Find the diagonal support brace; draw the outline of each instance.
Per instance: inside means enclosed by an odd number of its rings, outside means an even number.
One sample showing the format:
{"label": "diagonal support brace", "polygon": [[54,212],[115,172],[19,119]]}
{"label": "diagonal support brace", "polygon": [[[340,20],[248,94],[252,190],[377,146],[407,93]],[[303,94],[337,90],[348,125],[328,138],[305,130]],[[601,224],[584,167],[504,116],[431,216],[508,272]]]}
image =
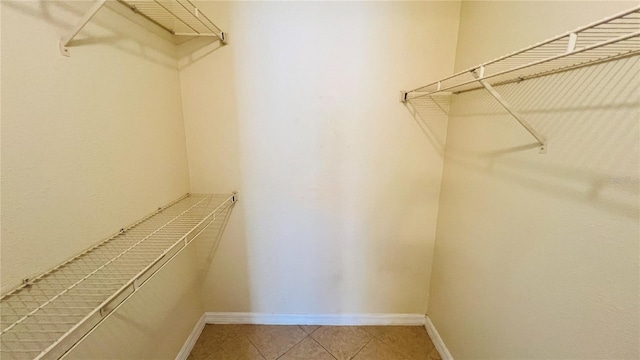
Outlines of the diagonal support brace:
{"label": "diagonal support brace", "polygon": [[59,44],[62,55],[67,56],[71,56],[67,47],[73,39],[80,31],[94,16],[105,4],[107,0],[98,0],[93,6],[74,27],[70,33],[66,36],[61,39]]}
{"label": "diagonal support brace", "polygon": [[506,102],[498,92],[487,82],[483,79],[484,67],[480,67],[480,74],[476,73],[476,70],[470,72],[484,88],[521,124],[538,142],[540,146],[539,153],[543,154],[546,153],[547,147],[547,141],[544,136],[540,134],[518,113],[514,110],[510,104]]}

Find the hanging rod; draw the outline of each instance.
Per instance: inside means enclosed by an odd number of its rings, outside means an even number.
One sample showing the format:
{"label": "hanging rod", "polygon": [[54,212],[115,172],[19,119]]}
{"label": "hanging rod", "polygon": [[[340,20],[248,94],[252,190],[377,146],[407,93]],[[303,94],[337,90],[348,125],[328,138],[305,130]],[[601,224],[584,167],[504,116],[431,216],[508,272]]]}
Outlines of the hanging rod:
{"label": "hanging rod", "polygon": [[60,40],[60,50],[63,55],[70,56],[68,46],[74,38],[82,29],[108,1],[116,1],[126,6],[134,12],[160,27],[175,36],[217,37],[223,45],[227,43],[227,34],[218,27],[189,0],[98,0],[92,7],[80,20],[69,33]]}
{"label": "hanging rod", "polygon": [[116,234],[66,262],[31,280],[0,298],[1,323],[0,328],[0,356],[3,360],[24,359],[56,359],[62,356],[121,305],[209,226],[215,226],[219,234],[224,228],[224,223],[237,199],[237,192],[230,195],[188,195],[162,208],[132,225],[122,229]]}
{"label": "hanging rod", "polygon": [[421,97],[437,94],[455,94],[484,88],[522,125],[534,136],[540,145],[540,153],[546,152],[546,139],[532,128],[498,93],[493,86],[516,82],[570,70],[580,67],[640,54],[640,6],[638,6],[520,50],[470,68],[445,78],[409,91],[400,91],[400,101],[404,102]]}

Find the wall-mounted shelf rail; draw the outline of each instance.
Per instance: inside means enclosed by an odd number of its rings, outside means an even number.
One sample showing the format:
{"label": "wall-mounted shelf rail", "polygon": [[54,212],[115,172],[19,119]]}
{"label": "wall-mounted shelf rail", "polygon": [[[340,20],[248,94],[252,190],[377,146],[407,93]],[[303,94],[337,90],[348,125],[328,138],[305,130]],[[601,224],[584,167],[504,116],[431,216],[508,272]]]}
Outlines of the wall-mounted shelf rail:
{"label": "wall-mounted shelf rail", "polygon": [[184,249],[206,228],[224,228],[224,222],[237,199],[237,193],[227,195],[188,195],[142,219],[95,246],[28,282],[0,298],[0,356],[3,360],[26,359],[59,359],[89,332],[160,270],[163,266]]}
{"label": "wall-mounted shelf rail", "polygon": [[219,39],[222,43],[226,44],[227,40],[226,34],[218,27],[189,0],[98,0],[69,33],[60,40],[60,49],[62,54],[66,56],[70,56],[68,46],[74,38],[82,29],[108,1],[116,1],[123,4],[138,14],[175,36],[198,36],[215,37]]}
{"label": "wall-mounted shelf rail", "polygon": [[542,153],[546,150],[546,139],[534,130],[492,87],[556,73],[603,62],[640,54],[640,6],[628,10],[526,48],[481,64],[440,80],[409,91],[401,91],[400,100],[404,102],[417,98],[439,94],[452,94],[484,88],[535,137],[540,144]]}

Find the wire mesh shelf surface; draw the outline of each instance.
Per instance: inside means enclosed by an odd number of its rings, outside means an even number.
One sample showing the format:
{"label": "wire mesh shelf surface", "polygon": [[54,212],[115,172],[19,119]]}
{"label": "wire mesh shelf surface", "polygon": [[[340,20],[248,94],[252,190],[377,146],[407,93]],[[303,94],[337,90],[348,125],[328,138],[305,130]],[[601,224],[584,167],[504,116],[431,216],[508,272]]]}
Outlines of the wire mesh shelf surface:
{"label": "wire mesh shelf surface", "polygon": [[223,45],[227,43],[227,35],[221,30],[189,0],[98,0],[92,7],[68,33],[60,39],[59,45],[62,56],[71,56],[68,47],[74,38],[82,29],[108,1],[117,1],[131,9],[131,10],[176,36],[198,36],[217,37]]}
{"label": "wire mesh shelf surface", "polygon": [[214,36],[219,38],[224,41],[224,33],[205,15],[189,0],[118,0],[136,12],[160,26],[174,35],[191,36]]}
{"label": "wire mesh shelf surface", "polygon": [[493,85],[499,85],[528,79],[627,56],[634,56],[640,54],[640,6],[629,10],[521,50],[455,74],[451,76],[407,92],[402,93],[402,101],[438,93],[455,93],[483,88],[478,83],[479,79],[488,81]]}
{"label": "wire mesh shelf surface", "polygon": [[207,227],[217,227],[221,230],[236,198],[236,193],[229,195],[188,195],[121,231],[117,234],[0,298],[0,358],[4,360],[15,359],[30,359],[59,358],[89,331],[132,294]]}

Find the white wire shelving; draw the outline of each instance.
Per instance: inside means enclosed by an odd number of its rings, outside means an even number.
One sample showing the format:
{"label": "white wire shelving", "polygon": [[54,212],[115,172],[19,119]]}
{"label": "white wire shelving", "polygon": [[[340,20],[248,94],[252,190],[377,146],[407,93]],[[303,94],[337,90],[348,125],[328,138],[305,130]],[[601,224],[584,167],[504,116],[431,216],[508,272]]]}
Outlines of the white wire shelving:
{"label": "white wire shelving", "polygon": [[546,139],[534,129],[524,119],[493,87],[552,74],[626,57],[640,55],[640,6],[628,10],[512,53],[478,65],[442,79],[409,91],[400,91],[400,102],[406,102],[421,97],[437,95],[450,95],[484,88],[539,142],[541,154],[546,152]]}
{"label": "white wire shelving", "polygon": [[204,14],[189,0],[98,0],[93,6],[74,27],[69,33],[60,40],[60,50],[63,55],[70,56],[68,46],[74,38],[81,30],[108,1],[116,1],[126,6],[134,12],[145,18],[175,36],[200,37],[214,37],[220,40],[223,44],[227,44],[227,35]]}
{"label": "white wire shelving", "polygon": [[35,359],[57,359],[61,357],[88,333],[142,286],[168,262],[185,248],[205,229],[218,229],[217,240],[237,199],[237,193],[222,195],[187,195],[131,225],[91,248],[35,278],[29,280],[20,287],[0,297],[0,360]]}

